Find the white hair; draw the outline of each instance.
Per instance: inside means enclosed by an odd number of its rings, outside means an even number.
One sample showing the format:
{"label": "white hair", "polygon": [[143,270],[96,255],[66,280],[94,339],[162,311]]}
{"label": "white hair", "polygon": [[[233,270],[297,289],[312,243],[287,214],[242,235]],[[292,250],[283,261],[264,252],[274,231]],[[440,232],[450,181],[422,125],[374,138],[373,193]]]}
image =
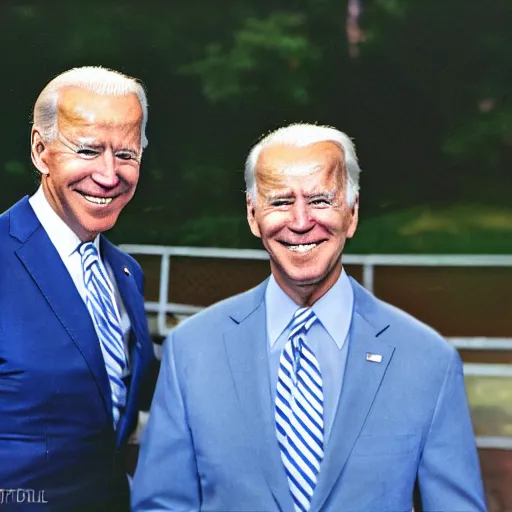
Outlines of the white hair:
{"label": "white hair", "polygon": [[256,173],[256,168],[261,151],[268,146],[281,144],[298,147],[303,147],[322,142],[332,142],[340,146],[344,154],[346,174],[346,199],[349,206],[353,206],[359,191],[359,178],[361,171],[353,142],[346,134],[332,127],[302,123],[298,123],[277,129],[266,136],[251,149],[245,164],[245,176],[246,190],[252,200],[256,201],[257,194]]}
{"label": "white hair", "polygon": [[56,138],[58,130],[57,109],[60,91],[67,87],[79,87],[96,94],[110,96],[123,96],[134,93],[138,97],[143,113],[141,128],[141,145],[144,149],[148,143],[145,132],[148,114],[148,107],[146,95],[143,86],[135,79],[119,72],[98,66],[84,66],[86,67],[74,68],[62,73],[49,82],[41,92],[34,106],[33,119],[34,125],[40,129],[43,140],[50,142]]}

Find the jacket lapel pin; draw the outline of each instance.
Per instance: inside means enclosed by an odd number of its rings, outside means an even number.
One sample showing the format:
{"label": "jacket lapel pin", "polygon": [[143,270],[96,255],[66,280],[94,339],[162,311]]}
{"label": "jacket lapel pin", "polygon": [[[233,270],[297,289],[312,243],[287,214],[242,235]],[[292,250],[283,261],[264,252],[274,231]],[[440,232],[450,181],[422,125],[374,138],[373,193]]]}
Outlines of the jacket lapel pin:
{"label": "jacket lapel pin", "polygon": [[366,361],[380,363],[382,362],[382,355],[380,354],[375,354],[367,352],[366,355]]}
{"label": "jacket lapel pin", "polygon": [[124,272],[126,276],[130,276],[131,274],[129,269],[127,269],[129,268],[125,266],[124,268],[123,266],[123,272]]}

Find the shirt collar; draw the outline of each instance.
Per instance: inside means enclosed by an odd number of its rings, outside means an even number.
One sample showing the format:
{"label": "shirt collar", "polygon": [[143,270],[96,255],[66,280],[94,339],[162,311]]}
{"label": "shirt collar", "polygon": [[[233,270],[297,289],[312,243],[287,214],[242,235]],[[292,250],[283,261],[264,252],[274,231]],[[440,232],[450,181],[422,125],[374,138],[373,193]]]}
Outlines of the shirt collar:
{"label": "shirt collar", "polygon": [[[61,218],[53,209],[46,198],[41,185],[34,195],[30,197],[29,201],[39,221],[45,230],[56,249],[63,260],[74,253],[82,242],[76,234]],[[94,240],[94,244],[99,252],[99,235]]]}
{"label": "shirt collar", "polygon": [[[342,268],[342,273],[334,285],[312,307],[315,314],[335,343],[341,350],[350,328],[354,299],[352,287],[346,272]],[[269,280],[265,294],[267,329],[270,346],[272,347],[289,324],[292,317],[299,306],[281,289],[272,274]]]}

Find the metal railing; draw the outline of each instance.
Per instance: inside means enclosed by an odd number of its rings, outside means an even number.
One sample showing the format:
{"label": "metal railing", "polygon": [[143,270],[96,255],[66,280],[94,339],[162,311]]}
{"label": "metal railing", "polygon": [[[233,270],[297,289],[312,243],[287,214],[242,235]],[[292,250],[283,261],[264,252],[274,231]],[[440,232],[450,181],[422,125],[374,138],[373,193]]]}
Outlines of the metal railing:
{"label": "metal railing", "polygon": [[[157,313],[157,335],[165,337],[171,329],[167,326],[167,315],[188,316],[200,311],[203,307],[195,305],[168,302],[171,265],[171,259],[174,255],[178,257],[259,260],[269,260],[269,255],[263,250],[186,247],[143,245],[126,244],[119,247],[130,254],[161,256],[158,302],[145,301],[146,313]],[[512,255],[363,255],[343,254],[344,264],[362,266],[362,285],[373,294],[374,289],[375,267],[382,266],[428,266],[451,267],[512,267]],[[460,337],[448,337],[447,340],[456,348],[460,350],[512,351],[512,338]],[[512,378],[512,364],[464,363],[464,376]],[[477,443],[480,448],[492,448],[512,450],[512,437],[477,436]]]}

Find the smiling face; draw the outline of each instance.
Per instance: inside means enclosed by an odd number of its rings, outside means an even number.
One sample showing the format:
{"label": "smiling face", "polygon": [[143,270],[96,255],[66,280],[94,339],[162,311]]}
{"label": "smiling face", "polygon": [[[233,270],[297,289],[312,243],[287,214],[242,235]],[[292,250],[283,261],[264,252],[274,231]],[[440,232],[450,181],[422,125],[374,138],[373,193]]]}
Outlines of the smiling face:
{"label": "smiling face", "polygon": [[138,181],[141,155],[141,133],[142,111],[138,98],[134,93],[123,96],[107,96],[95,94],[81,88],[71,87],[61,91],[58,104],[57,120],[58,124],[57,137],[50,142],[45,142],[36,125],[32,131],[32,160],[42,175],[42,187],[47,200],[55,211],[82,241],[90,241],[98,234],[113,227],[121,211],[133,196]]}
{"label": "smiling face", "polygon": [[341,273],[341,256],[346,240],[354,235],[358,219],[358,201],[350,208],[346,201],[344,161],[343,152],[334,142],[321,142],[304,147],[297,147],[275,144],[263,149],[258,159],[256,171],[257,197],[254,202],[248,195],[247,202],[248,220],[252,233],[261,239],[270,257],[271,270],[279,286],[298,304],[311,305],[331,288]]}

